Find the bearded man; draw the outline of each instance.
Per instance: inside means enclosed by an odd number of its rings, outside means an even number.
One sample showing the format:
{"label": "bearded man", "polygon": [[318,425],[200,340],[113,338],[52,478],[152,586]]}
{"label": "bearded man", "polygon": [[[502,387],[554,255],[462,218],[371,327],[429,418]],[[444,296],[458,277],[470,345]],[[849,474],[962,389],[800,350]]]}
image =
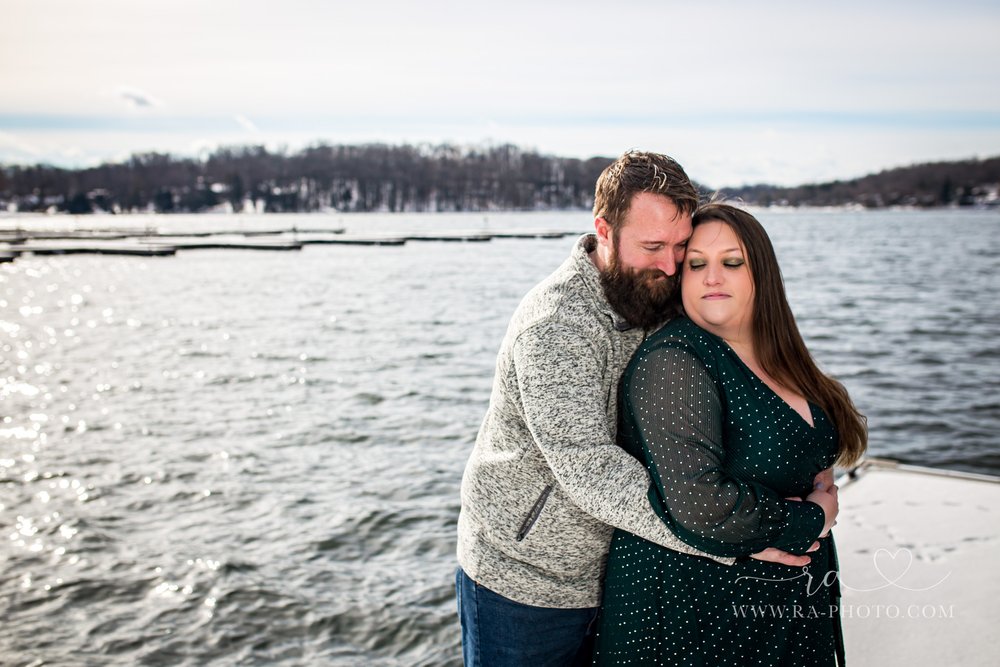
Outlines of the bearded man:
{"label": "bearded man", "polygon": [[[592,628],[600,604],[603,570],[614,526],[671,549],[730,563],[686,546],[665,527],[648,502],[650,479],[644,465],[616,445],[618,383],[629,360],[649,331],[667,321],[699,194],[679,164],[666,155],[628,151],[602,173],[596,185],[594,210],[596,234],[582,236],[563,265],[528,293],[513,316],[499,351],[490,405],[463,476],[458,534],[456,585],[465,664],[493,667],[589,664]],[[792,565],[806,565],[808,559],[770,549],[759,557]]]}

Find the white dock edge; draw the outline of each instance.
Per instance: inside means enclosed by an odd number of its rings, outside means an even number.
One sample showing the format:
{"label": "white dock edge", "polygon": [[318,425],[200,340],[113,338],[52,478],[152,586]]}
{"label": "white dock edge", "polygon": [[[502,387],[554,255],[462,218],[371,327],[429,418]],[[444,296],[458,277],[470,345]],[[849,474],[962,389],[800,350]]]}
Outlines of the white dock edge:
{"label": "white dock edge", "polygon": [[850,667],[1000,665],[1000,644],[996,636],[1000,621],[1000,478],[915,467],[873,458],[840,480],[840,520],[834,532],[841,564],[842,611],[847,663]]}

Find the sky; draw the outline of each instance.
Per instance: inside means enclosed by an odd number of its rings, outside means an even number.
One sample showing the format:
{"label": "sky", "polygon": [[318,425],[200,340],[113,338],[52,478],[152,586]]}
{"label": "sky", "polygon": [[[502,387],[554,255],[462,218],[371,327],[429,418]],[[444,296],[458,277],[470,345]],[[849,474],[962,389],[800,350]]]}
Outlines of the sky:
{"label": "sky", "polygon": [[979,0],[854,2],[653,2],[535,1],[249,0],[0,0],[0,164],[93,165],[148,151],[201,156],[222,145],[262,144],[293,151],[313,143],[452,143],[477,146],[506,143],[566,157],[616,156],[632,148],[668,153],[679,160],[692,178],[712,188],[764,182],[787,185],[849,178],[918,162],[1000,156],[1000,2]]}

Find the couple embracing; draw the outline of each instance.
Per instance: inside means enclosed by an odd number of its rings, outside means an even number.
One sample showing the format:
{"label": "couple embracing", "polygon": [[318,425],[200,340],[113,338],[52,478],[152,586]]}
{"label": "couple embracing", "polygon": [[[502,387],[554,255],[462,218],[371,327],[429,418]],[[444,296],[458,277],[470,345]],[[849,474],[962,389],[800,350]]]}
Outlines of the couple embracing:
{"label": "couple embracing", "polygon": [[700,206],[697,191],[675,160],[661,154],[628,152],[607,168],[597,181],[594,209],[596,234],[582,236],[563,265],[525,297],[512,318],[498,356],[490,405],[463,477],[456,582],[465,664],[490,667],[568,665],[843,665],[835,550],[830,530],[839,511],[831,466],[855,462],[866,448],[866,425],[841,384],[821,372],[805,347],[790,311],[772,245],[758,221],[741,209],[719,203]]}

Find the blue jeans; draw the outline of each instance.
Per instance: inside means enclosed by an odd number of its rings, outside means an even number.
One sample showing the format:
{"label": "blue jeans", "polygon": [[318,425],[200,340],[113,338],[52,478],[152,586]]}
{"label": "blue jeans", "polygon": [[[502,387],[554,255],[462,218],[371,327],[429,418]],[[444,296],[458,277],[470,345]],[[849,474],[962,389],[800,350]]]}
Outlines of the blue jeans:
{"label": "blue jeans", "polygon": [[456,590],[461,627],[464,663],[466,667],[572,667],[590,665],[597,608],[571,609],[536,607],[512,601],[476,583],[459,568],[456,573]]}

